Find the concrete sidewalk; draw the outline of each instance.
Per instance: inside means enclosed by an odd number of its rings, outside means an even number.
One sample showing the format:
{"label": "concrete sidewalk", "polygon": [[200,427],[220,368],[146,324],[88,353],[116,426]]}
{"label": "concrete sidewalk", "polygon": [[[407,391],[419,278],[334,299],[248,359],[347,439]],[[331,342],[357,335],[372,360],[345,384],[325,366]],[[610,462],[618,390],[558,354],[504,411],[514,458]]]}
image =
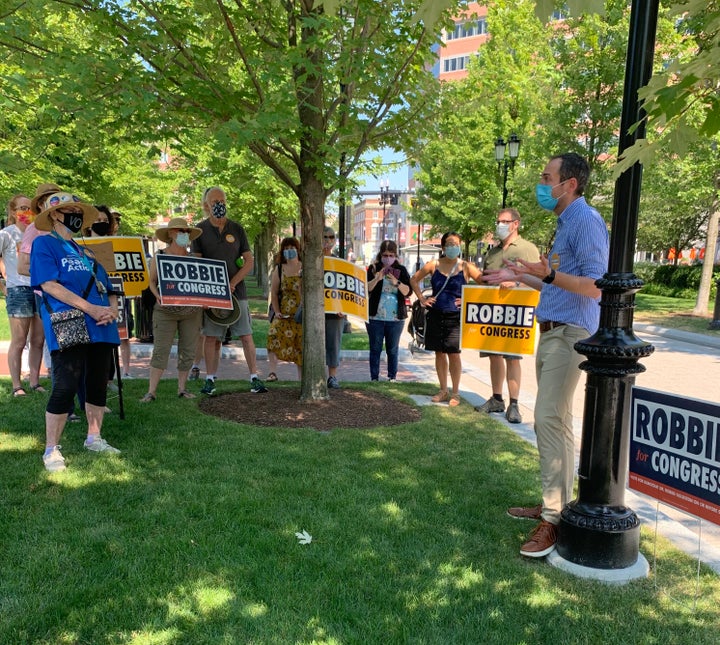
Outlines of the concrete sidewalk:
{"label": "concrete sidewalk", "polygon": [[[636,386],[708,401],[717,401],[717,385],[720,381],[720,338],[647,326],[635,325],[637,335],[656,346],[655,353],[642,362],[648,370],[636,378]],[[697,557],[720,574],[720,527],[676,510],[653,499],[627,490],[626,503],[633,508],[645,525],[657,530],[690,556]],[[488,360],[479,358],[476,352],[465,351],[463,355],[463,374],[460,393],[469,405],[480,405],[492,394]],[[536,387],[533,357],[527,357],[524,362],[523,379],[520,401],[524,424],[508,424],[502,415],[492,415],[495,419],[535,446],[532,413],[535,401]],[[437,383],[433,354],[425,352],[412,353],[406,349],[410,338],[406,333],[402,340],[398,381]],[[240,344],[235,342],[223,347],[218,376],[222,380],[241,380],[249,377]],[[344,352],[338,374],[340,382],[365,382],[370,380],[367,352]],[[132,373],[135,378],[148,379],[152,345],[132,341]],[[584,400],[584,387],[577,387],[574,409],[577,457],[579,452]],[[297,381],[297,370],[294,364],[279,363],[277,374],[280,381]],[[269,370],[266,350],[258,347],[257,354],[261,378],[266,378]],[[0,342],[0,375],[7,375],[7,342]],[[164,378],[177,378],[172,357]],[[381,375],[387,374],[384,359],[381,365]],[[524,500],[507,500],[509,504]]]}

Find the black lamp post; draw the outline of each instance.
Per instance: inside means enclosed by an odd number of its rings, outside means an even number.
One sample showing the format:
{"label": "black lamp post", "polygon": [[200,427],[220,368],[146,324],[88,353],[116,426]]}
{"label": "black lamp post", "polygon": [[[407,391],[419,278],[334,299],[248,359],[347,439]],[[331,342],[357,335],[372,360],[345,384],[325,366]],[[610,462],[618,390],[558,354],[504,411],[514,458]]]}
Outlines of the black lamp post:
{"label": "black lamp post", "polygon": [[[495,146],[495,159],[498,165],[498,172],[502,172],[502,187],[503,191],[502,202],[502,208],[505,208],[507,204],[507,185],[508,171],[513,168],[519,155],[521,140],[515,133],[510,135],[507,145],[502,137],[497,139]],[[506,147],[508,155],[506,155]]]}
{"label": "black lamp post", "polygon": [[[550,554],[549,561],[559,567],[566,568],[586,577],[609,579],[608,570],[616,570],[616,577],[626,580],[647,575],[648,563],[639,553],[640,523],[634,511],[625,505],[624,496],[628,469],[631,389],[636,375],[646,370],[638,360],[650,355],[655,348],[636,337],[633,330],[635,294],[644,283],[632,273],[643,166],[638,162],[617,179],[615,187],[608,273],[595,283],[602,291],[599,328],[592,337],[576,343],[575,350],[588,358],[579,367],[587,372],[586,392],[578,480],[578,497],[566,505],[562,512],[558,535],[557,551]],[[632,0],[619,149],[620,154],[645,134],[644,115],[637,91],[651,79],[659,0]],[[641,125],[631,132],[631,126],[640,121]]]}

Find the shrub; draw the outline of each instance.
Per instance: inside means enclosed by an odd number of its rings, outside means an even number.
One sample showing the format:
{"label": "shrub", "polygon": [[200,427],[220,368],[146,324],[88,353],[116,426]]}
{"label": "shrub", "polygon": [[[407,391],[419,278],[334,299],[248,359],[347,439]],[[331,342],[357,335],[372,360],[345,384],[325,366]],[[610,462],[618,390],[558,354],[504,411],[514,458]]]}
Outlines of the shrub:
{"label": "shrub", "polygon": [[[645,282],[642,293],[678,298],[695,298],[699,289],[702,273],[702,265],[681,265],[657,264],[644,262],[635,264],[634,273]],[[715,266],[713,274],[711,292],[711,297],[714,298],[717,287],[717,282],[720,278],[720,266]]]}

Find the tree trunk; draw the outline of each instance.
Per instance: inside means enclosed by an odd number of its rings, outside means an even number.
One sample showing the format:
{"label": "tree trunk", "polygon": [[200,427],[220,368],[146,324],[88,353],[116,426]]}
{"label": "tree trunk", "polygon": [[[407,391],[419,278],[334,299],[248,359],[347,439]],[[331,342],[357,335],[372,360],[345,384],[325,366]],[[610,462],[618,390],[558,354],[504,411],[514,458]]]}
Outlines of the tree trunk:
{"label": "tree trunk", "polygon": [[303,358],[300,399],[304,401],[317,400],[324,400],[328,398],[325,374],[325,360],[324,341],[325,337],[323,252],[322,248],[324,221],[325,191],[319,179],[311,176],[301,182],[300,202],[303,237],[302,262],[303,320]]}
{"label": "tree trunk", "polygon": [[709,303],[714,265],[715,254],[718,237],[718,229],[720,225],[720,201],[718,198],[718,189],[720,189],[720,172],[716,177],[715,181],[716,193],[712,211],[708,222],[704,261],[698,294],[695,306],[692,313],[698,316],[705,316],[709,314]]}
{"label": "tree trunk", "polygon": [[258,284],[263,290],[263,295],[267,297],[269,290],[269,270],[272,264],[275,248],[275,242],[277,227],[275,217],[269,216],[266,225],[257,237],[255,241],[257,249],[256,258],[256,272]]}

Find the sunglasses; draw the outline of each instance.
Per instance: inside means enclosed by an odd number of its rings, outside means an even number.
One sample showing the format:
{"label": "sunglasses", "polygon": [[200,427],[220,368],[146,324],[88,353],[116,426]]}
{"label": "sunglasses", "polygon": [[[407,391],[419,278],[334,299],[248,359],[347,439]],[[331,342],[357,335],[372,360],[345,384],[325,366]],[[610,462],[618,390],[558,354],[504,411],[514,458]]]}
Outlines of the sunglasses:
{"label": "sunglasses", "polygon": [[323,235],[324,239],[335,239],[335,235]]}

